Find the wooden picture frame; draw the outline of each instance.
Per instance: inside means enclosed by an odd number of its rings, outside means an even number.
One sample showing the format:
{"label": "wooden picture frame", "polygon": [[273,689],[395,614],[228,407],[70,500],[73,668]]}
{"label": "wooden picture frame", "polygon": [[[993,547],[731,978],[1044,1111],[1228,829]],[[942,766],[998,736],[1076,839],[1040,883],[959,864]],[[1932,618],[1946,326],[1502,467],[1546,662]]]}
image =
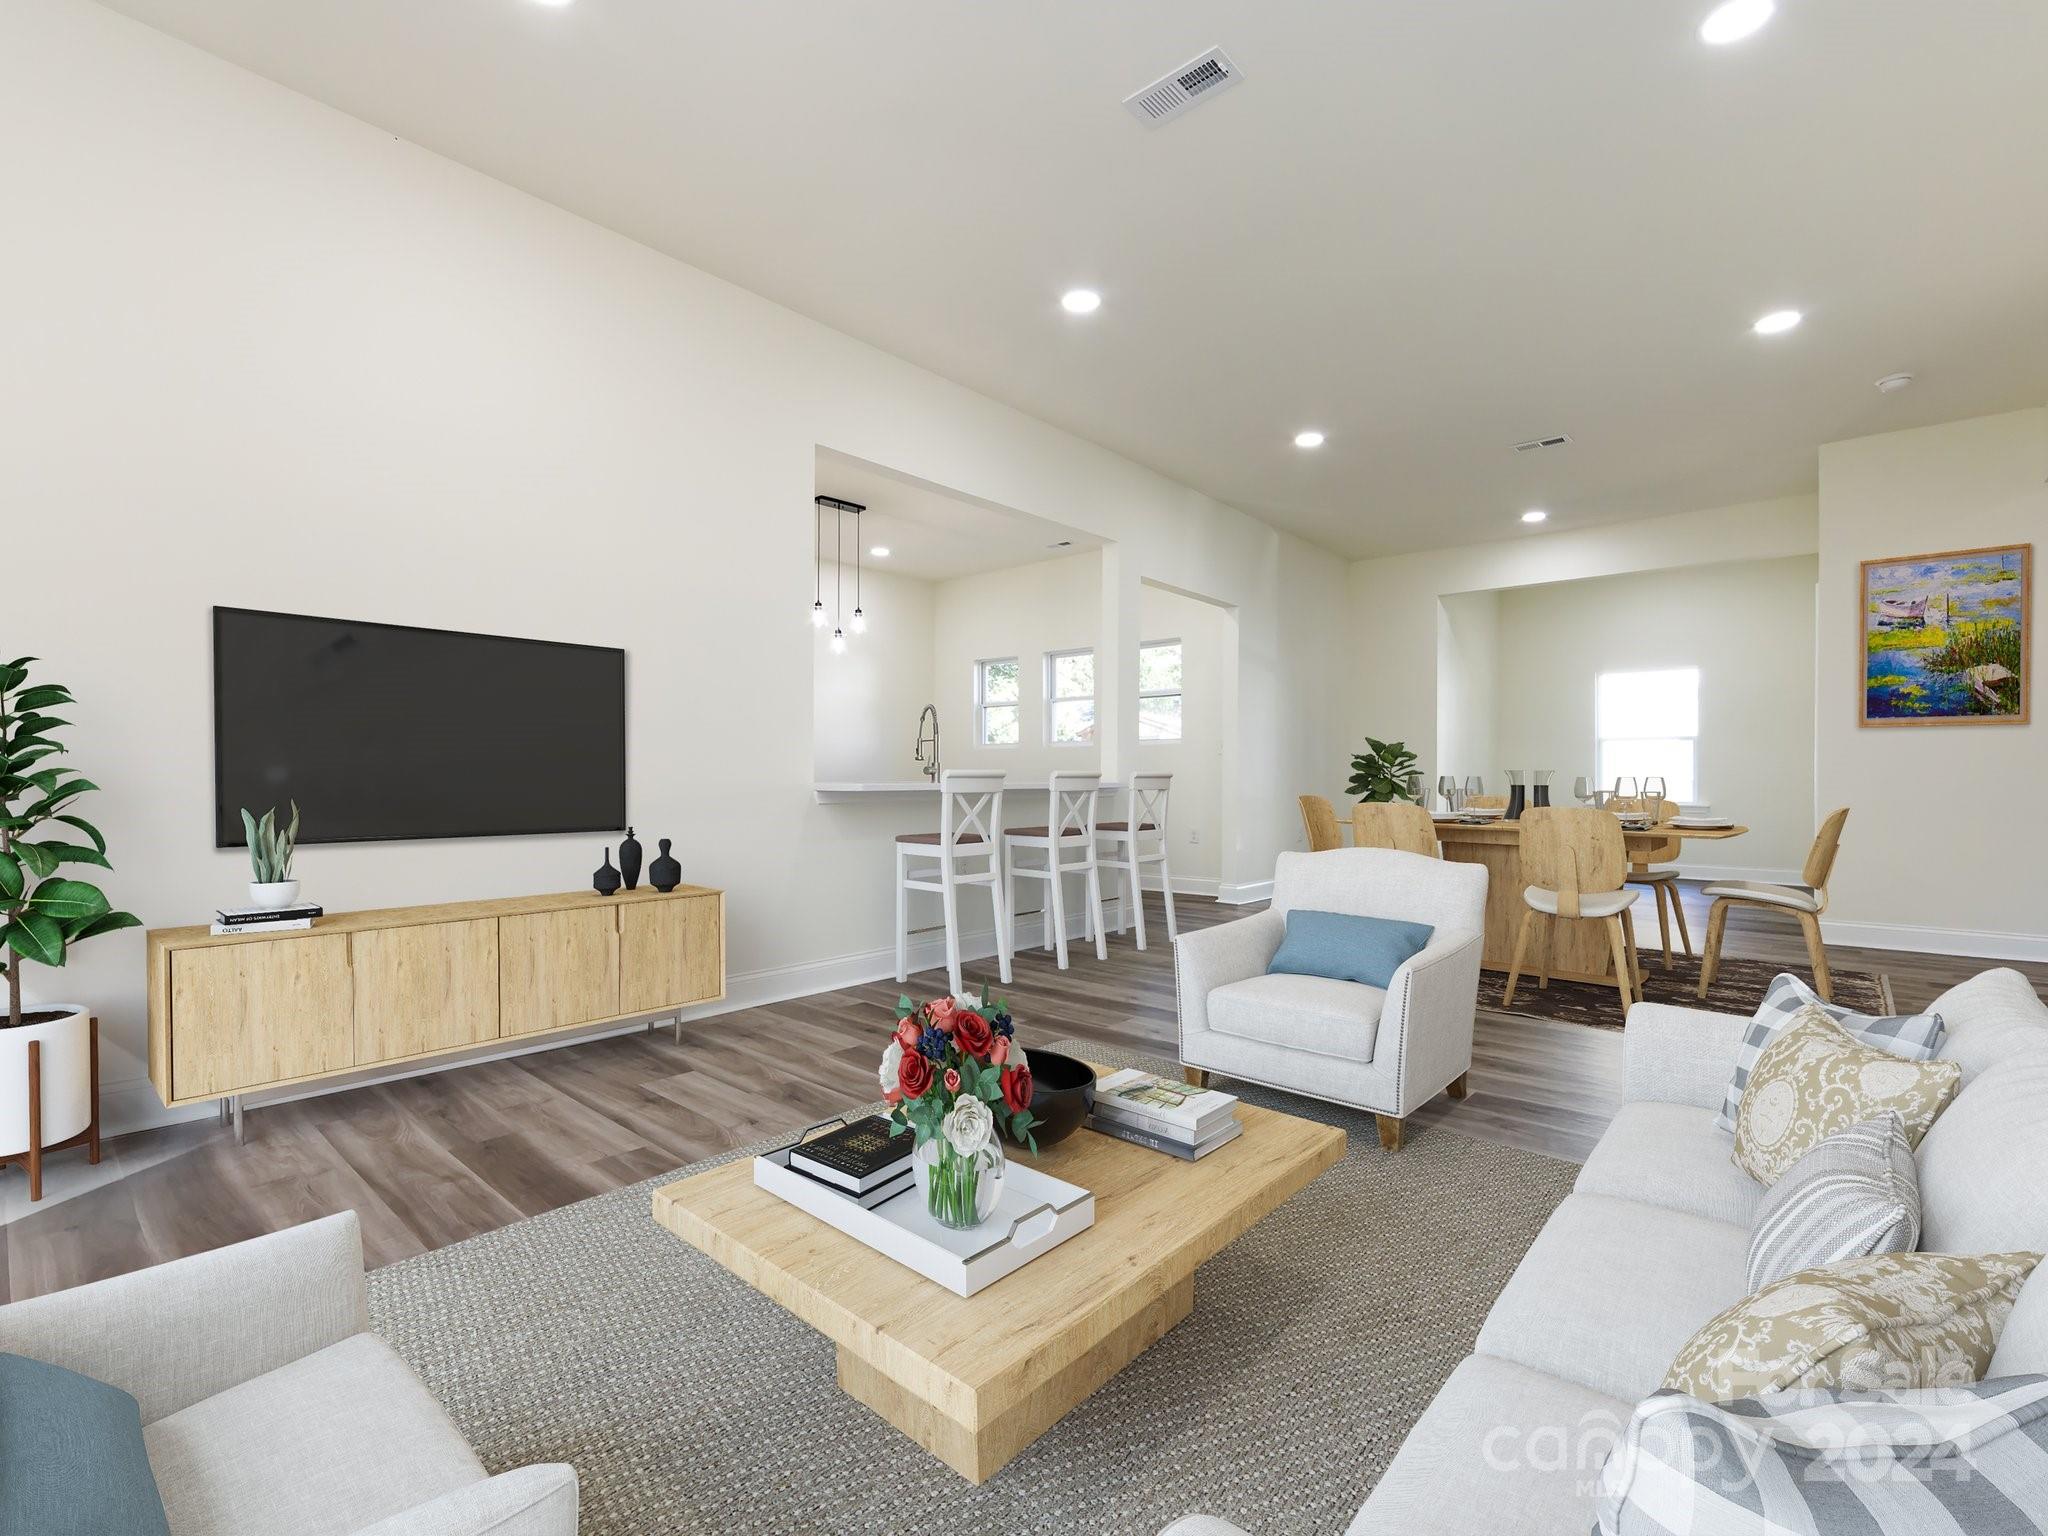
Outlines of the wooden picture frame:
{"label": "wooden picture frame", "polygon": [[2027,725],[2030,721],[2030,683],[2032,543],[1865,560],[1860,565],[1856,623],[1861,671],[1859,725],[1865,727],[1929,725]]}

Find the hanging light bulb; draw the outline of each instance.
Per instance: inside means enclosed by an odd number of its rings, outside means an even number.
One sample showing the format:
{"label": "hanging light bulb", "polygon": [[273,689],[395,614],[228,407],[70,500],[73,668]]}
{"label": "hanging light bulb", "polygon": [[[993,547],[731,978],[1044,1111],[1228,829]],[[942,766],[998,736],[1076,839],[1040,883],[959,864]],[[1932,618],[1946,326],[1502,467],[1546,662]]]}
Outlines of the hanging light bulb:
{"label": "hanging light bulb", "polygon": [[857,606],[852,615],[850,625],[851,630],[856,636],[863,635],[867,632],[867,622],[863,611]]}
{"label": "hanging light bulb", "polygon": [[843,630],[835,628],[830,643],[830,647],[834,654],[844,654],[847,648],[847,644]]}
{"label": "hanging light bulb", "polygon": [[816,601],[811,612],[811,623],[813,628],[822,630],[826,622],[826,612],[822,601]]}
{"label": "hanging light bulb", "polygon": [[861,552],[863,541],[860,529],[860,521],[862,510],[859,506],[851,506],[854,523],[854,538],[856,558],[856,605],[851,618],[851,629],[856,636],[865,635],[867,628],[867,622],[861,604]]}

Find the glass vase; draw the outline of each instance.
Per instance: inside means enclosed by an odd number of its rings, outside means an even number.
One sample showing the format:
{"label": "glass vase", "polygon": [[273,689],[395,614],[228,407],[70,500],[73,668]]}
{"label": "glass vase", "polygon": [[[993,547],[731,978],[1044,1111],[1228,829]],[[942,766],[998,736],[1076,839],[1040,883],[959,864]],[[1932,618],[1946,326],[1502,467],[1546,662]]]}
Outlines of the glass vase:
{"label": "glass vase", "polygon": [[918,1145],[913,1158],[915,1179],[930,1215],[942,1226],[958,1230],[972,1229],[990,1217],[1000,1199],[1005,1171],[1005,1159],[998,1140],[994,1138],[979,1151],[963,1157],[943,1135]]}

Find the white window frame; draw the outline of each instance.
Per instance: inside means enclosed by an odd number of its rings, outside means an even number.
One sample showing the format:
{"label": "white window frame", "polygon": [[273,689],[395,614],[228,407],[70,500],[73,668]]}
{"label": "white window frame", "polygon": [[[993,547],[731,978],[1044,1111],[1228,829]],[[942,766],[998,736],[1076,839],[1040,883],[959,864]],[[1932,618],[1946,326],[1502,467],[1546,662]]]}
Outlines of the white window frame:
{"label": "white window frame", "polygon": [[[1690,744],[1692,785],[1689,794],[1672,793],[1676,786],[1667,783],[1667,797],[1682,805],[1702,805],[1708,803],[1701,780],[1700,728],[1702,712],[1703,670],[1696,666],[1613,667],[1596,674],[1594,710],[1595,725],[1594,758],[1596,777],[1594,789],[1612,790],[1615,780],[1607,760],[1607,744],[1655,741],[1683,741]],[[1633,673],[1654,674],[1691,673],[1694,680],[1694,713],[1692,733],[1672,732],[1641,736],[1604,734],[1600,713],[1600,686],[1602,678]],[[1640,793],[1642,775],[1637,774],[1638,788]]]}
{"label": "white window frame", "polygon": [[[1010,656],[978,659],[974,664],[973,676],[974,715],[976,727],[976,746],[995,750],[1012,749],[1022,744],[1022,678],[1020,657]],[[1017,668],[1018,685],[1017,698],[1013,701],[992,701],[986,697],[988,668],[1006,664]],[[997,742],[989,739],[986,713],[989,707],[1015,709],[1018,726],[1016,740],[1009,742]]]}
{"label": "white window frame", "polygon": [[[1094,663],[1095,653],[1093,646],[1046,652],[1044,662],[1044,731],[1047,746],[1061,748],[1096,748],[1099,744],[1097,737],[1073,741],[1059,741],[1054,736],[1056,707],[1060,703],[1086,702],[1094,706],[1099,695],[1095,691],[1085,694],[1061,695],[1056,692],[1057,664],[1060,660],[1086,656]],[[1096,729],[1099,735],[1099,714],[1096,718]]]}
{"label": "white window frame", "polygon": [[[1139,649],[1139,675],[1142,679],[1142,657],[1145,650],[1173,646],[1181,648],[1182,670],[1182,687],[1177,689],[1144,690],[1141,686],[1138,692],[1140,721],[1139,742],[1146,745],[1169,745],[1181,743],[1185,737],[1185,678],[1186,656],[1184,641],[1176,636],[1141,642]],[[1148,737],[1144,735],[1142,720],[1145,701],[1150,698],[1178,697],[1182,704],[1179,733],[1170,737]]]}

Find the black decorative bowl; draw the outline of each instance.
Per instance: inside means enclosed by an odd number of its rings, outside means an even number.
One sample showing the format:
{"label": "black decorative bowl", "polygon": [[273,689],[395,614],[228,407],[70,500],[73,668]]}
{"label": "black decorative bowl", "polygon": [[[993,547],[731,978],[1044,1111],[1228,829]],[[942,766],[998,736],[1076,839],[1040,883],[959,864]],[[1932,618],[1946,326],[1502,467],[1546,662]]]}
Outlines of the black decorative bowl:
{"label": "black decorative bowl", "polygon": [[1033,1080],[1033,1095],[1030,1110],[1038,1122],[1031,1130],[1040,1152],[1065,1139],[1086,1121],[1094,1105],[1096,1074],[1087,1063],[1060,1053],[1035,1048],[1028,1050],[1028,1061]]}

